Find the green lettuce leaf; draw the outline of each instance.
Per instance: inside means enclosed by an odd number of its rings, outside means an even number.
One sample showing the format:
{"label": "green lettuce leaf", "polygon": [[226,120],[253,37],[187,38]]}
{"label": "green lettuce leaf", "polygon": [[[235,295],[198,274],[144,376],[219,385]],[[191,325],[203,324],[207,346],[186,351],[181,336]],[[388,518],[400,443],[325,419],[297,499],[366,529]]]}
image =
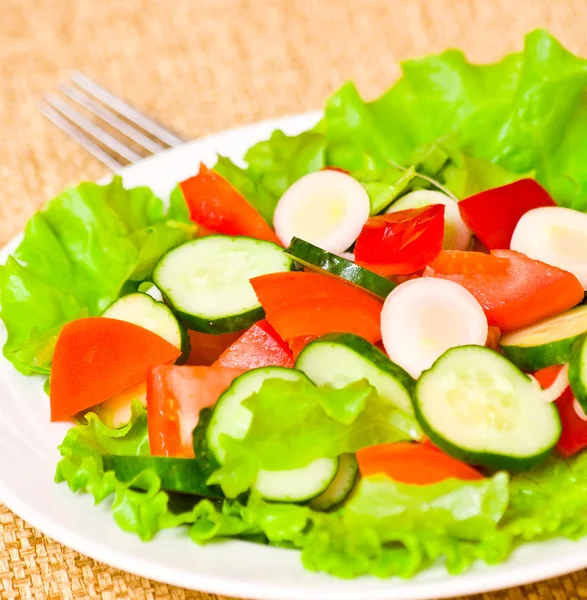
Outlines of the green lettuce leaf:
{"label": "green lettuce leaf", "polygon": [[184,204],[172,199],[169,208],[147,188],[124,189],[120,177],[115,177],[111,183],[103,186],[92,183],[83,183],[62,193],[32,217],[26,227],[23,240],[4,266],[0,266],[0,315],[9,333],[3,354],[24,374],[49,373],[54,345],[62,325],[74,319],[99,314],[121,295],[136,288],[139,282],[149,278],[155,263],[166,251],[190,238],[194,232]]}
{"label": "green lettuce leaf", "polygon": [[226,451],[224,465],[210,477],[209,483],[220,484],[227,497],[233,498],[252,487],[260,470],[280,470],[300,468],[319,458],[331,458],[356,451],[365,446],[420,437],[420,430],[414,419],[397,409],[389,402],[381,399],[364,379],[340,389],[317,387],[308,381],[267,380],[260,389],[241,404],[252,412],[252,421],[245,437],[239,440],[225,436],[220,441]]}

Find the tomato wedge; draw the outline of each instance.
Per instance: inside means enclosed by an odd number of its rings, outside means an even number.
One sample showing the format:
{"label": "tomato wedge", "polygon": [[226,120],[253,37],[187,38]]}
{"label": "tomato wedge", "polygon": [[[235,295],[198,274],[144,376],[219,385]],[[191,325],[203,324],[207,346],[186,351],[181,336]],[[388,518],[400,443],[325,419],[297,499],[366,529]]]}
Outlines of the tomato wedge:
{"label": "tomato wedge", "polygon": [[234,342],[231,346],[226,349],[214,364],[216,366],[230,367],[244,369],[251,369],[269,366],[280,366],[290,368],[294,367],[294,360],[289,346],[282,340],[274,329],[266,320],[262,320],[251,327]]}
{"label": "tomato wedge", "polygon": [[542,319],[559,314],[581,302],[584,294],[582,286],[574,275],[556,267],[531,259],[520,253],[509,250],[493,250],[490,255],[502,259],[507,259],[510,263],[505,273],[480,273],[468,275],[458,274],[445,275],[436,272],[428,271],[426,275],[449,279],[458,283],[471,292],[483,307],[489,324],[497,327],[503,332],[515,330],[532,324]]}
{"label": "tomato wedge", "polygon": [[480,252],[470,251],[447,251],[443,250],[437,256],[428,266],[438,273],[445,275],[449,275],[458,274],[462,275],[487,274],[502,274],[506,272],[511,262],[506,258]]}
{"label": "tomato wedge", "polygon": [[356,242],[354,250],[356,263],[385,276],[392,275],[413,273],[423,268],[441,251],[444,232],[444,205],[440,204],[395,212],[370,218],[363,228]]}
{"label": "tomato wedge", "polygon": [[293,356],[295,361],[299,355],[302,351],[312,340],[316,339],[316,336],[308,335],[297,337],[290,341],[290,346]]}
{"label": "tomato wedge", "polygon": [[171,363],[181,355],[180,350],[159,336],[146,329],[124,321],[101,317],[91,317],[72,321],[64,326],[57,340],[52,365],[50,389],[51,421],[64,421],[79,412],[101,403],[144,380],[148,369],[154,365]]}
{"label": "tomato wedge", "polygon": [[201,410],[214,404],[235,378],[242,374],[245,370],[222,367],[172,366],[156,366],[149,371],[147,379],[147,416],[149,440],[151,453],[156,456],[185,457],[193,457],[192,433],[198,422]]}
{"label": "tomato wedge", "polygon": [[555,202],[545,189],[533,179],[523,179],[510,184],[488,190],[462,200],[458,204],[461,217],[466,224],[474,233],[488,250],[509,248],[513,232],[520,218],[527,212],[535,208],[546,206],[556,206]]}
{"label": "tomato wedge", "polygon": [[242,332],[222,334],[218,335],[203,333],[192,330],[188,330],[191,346],[191,351],[186,364],[196,366],[210,366],[219,358],[222,353],[242,335]]}
{"label": "tomato wedge", "polygon": [[251,283],[266,313],[267,319],[283,339],[290,343],[296,338],[304,336],[318,336],[333,332],[346,332],[358,334],[373,343],[381,339],[380,326],[380,315],[382,303],[369,294],[344,281],[321,274],[306,272],[290,272],[265,275],[252,279]]}
{"label": "tomato wedge", "polygon": [[180,187],[190,211],[191,219],[200,225],[215,232],[230,235],[242,235],[281,244],[273,230],[247,200],[220,175],[202,164],[198,174],[180,183]]}
{"label": "tomato wedge", "polygon": [[[559,398],[555,401],[559,412],[562,426],[562,432],[556,447],[558,452],[564,457],[568,457],[573,455],[587,447],[587,422],[579,417],[574,407],[574,396],[569,385]],[[534,377],[539,381],[543,388],[549,387],[553,383],[562,367],[558,365],[545,368],[534,373]]]}
{"label": "tomato wedge", "polygon": [[483,475],[468,465],[444,453],[438,449],[428,445],[403,442],[384,444],[365,448],[358,451],[356,455],[362,477],[383,473],[395,481],[406,484],[425,485],[433,484],[451,478],[471,481],[484,479]]}

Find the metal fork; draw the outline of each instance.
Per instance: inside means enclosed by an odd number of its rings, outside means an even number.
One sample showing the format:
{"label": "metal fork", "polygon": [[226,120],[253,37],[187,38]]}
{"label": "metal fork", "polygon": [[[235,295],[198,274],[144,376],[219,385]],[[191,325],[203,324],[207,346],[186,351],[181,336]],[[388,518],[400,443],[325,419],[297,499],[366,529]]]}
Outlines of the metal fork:
{"label": "metal fork", "polygon": [[150,154],[155,154],[169,148],[185,143],[185,140],[110,92],[79,71],[74,71],[70,76],[70,83],[60,85],[61,95],[67,98],[69,102],[64,101],[58,94],[47,95],[40,106],[41,112],[58,127],[111,170],[116,171],[128,164],[133,163]]}

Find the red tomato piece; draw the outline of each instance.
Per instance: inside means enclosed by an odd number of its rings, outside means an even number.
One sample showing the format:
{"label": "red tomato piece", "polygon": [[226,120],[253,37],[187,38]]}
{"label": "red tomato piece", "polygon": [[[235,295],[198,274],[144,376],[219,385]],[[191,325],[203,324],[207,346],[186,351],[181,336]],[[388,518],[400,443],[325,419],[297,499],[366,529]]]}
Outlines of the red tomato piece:
{"label": "red tomato piece", "polygon": [[507,185],[485,191],[462,200],[458,204],[461,217],[466,224],[474,233],[488,250],[509,248],[513,232],[520,218],[527,212],[535,208],[546,206],[557,206],[548,192],[533,179],[523,179]]}
{"label": "red tomato piece", "polygon": [[497,327],[503,332],[512,331],[532,324],[542,319],[559,314],[581,302],[584,294],[582,286],[574,275],[556,267],[528,258],[524,254],[509,250],[493,250],[491,256],[509,260],[509,265],[505,273],[481,273],[470,275],[455,274],[449,275],[429,272],[425,274],[455,281],[472,293],[484,309],[489,324]]}
{"label": "red tomato piece", "polygon": [[188,330],[191,346],[191,351],[186,364],[196,366],[211,366],[230,345],[234,343],[242,334],[242,332],[230,333],[217,335]]}
{"label": "red tomato piece", "polygon": [[149,371],[147,379],[147,418],[149,439],[151,454],[157,456],[184,457],[193,457],[192,433],[198,422],[200,411],[204,408],[214,405],[219,397],[244,370],[224,367],[173,366],[156,366]]}
{"label": "red tomato piece", "polygon": [[171,363],[181,355],[180,350],[159,336],[146,329],[124,321],[100,317],[92,317],[72,321],[64,326],[57,340],[52,365],[50,389],[51,421],[63,421],[80,412],[103,402],[144,380],[148,369],[154,365]]}
{"label": "red tomato piece", "polygon": [[413,273],[425,267],[441,251],[444,232],[444,205],[439,204],[382,215],[370,218],[363,228],[356,242],[354,250],[356,263],[383,275],[406,274]]}
{"label": "red tomato piece", "polygon": [[461,274],[462,275],[472,275],[480,273],[491,274],[496,274],[505,273],[511,262],[506,258],[480,252],[470,251],[446,251],[442,250],[433,261],[429,263],[429,267],[438,273],[445,275]]}
{"label": "red tomato piece", "polygon": [[[580,418],[574,408],[574,397],[570,385],[555,402],[559,411],[562,427],[562,432],[556,447],[558,452],[564,457],[568,457],[573,455],[587,447],[587,422]],[[553,383],[562,367],[560,365],[545,368],[534,373],[535,378],[539,381],[543,388],[547,388]]]}
{"label": "red tomato piece", "polygon": [[269,366],[278,366],[293,368],[294,364],[292,353],[289,347],[265,319],[252,326],[231,345],[222,354],[214,364],[214,366],[220,366],[244,369],[251,369]]}
{"label": "red tomato piece", "polygon": [[468,465],[444,453],[437,448],[426,444],[417,444],[406,442],[391,443],[369,447],[359,450],[356,455],[362,477],[383,473],[395,481],[402,483],[420,485],[427,485],[437,483],[446,479],[479,480],[483,479],[483,475]]}
{"label": "red tomato piece", "polygon": [[353,285],[333,277],[309,272],[291,272],[265,275],[252,279],[251,283],[266,313],[267,319],[283,339],[291,343],[295,338],[306,336],[318,336],[333,332],[346,332],[358,334],[373,343],[381,339],[380,322],[381,302]]}
{"label": "red tomato piece", "polygon": [[307,336],[302,336],[295,338],[291,340],[290,345],[294,360],[296,360],[299,355],[302,351],[312,340],[316,339],[316,336],[306,335]]}
{"label": "red tomato piece", "polygon": [[273,230],[247,200],[220,175],[202,164],[198,174],[180,183],[180,187],[190,211],[191,219],[200,225],[215,232],[230,235],[242,235],[281,244]]}

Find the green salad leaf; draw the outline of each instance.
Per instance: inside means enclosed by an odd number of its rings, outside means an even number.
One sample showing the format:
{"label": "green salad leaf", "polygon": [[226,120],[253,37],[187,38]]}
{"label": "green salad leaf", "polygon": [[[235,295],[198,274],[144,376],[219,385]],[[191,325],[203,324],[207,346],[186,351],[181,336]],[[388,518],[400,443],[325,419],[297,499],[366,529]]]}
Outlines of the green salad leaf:
{"label": "green salad leaf", "polygon": [[125,292],[134,290],[141,281],[148,279],[156,262],[166,251],[191,237],[194,232],[185,205],[173,199],[168,209],[148,188],[123,189],[121,177],[115,177],[109,185],[83,183],[62,193],[32,217],[26,227],[23,239],[4,266],[0,266],[0,315],[9,334],[3,353],[23,374],[49,373],[54,344],[62,326],[72,319],[101,314],[105,308]]}
{"label": "green salad leaf", "polygon": [[331,458],[356,451],[365,446],[420,437],[420,430],[414,418],[407,415],[396,408],[388,401],[382,400],[364,379],[340,389],[317,387],[308,380],[290,381],[275,379],[264,382],[260,390],[241,404],[252,412],[252,421],[244,438],[236,439],[225,436],[220,440],[226,452],[223,466],[211,476],[209,483],[220,484],[227,497],[234,498],[252,486],[260,470],[283,470],[300,468],[319,458]]}

